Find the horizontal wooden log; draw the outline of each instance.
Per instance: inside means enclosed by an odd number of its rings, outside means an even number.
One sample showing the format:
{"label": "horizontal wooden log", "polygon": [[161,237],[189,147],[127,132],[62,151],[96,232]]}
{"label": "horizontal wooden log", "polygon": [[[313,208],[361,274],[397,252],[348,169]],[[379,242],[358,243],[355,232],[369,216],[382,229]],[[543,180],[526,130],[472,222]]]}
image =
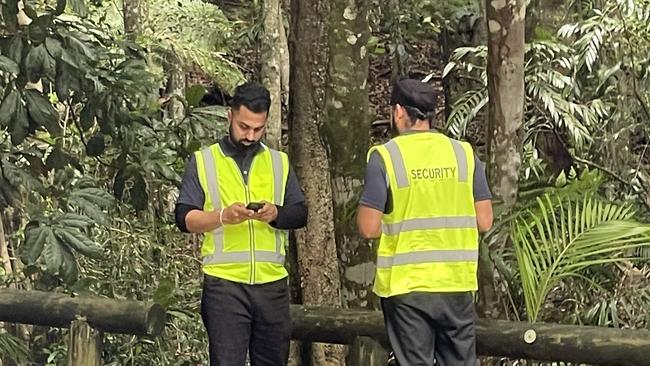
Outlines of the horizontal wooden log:
{"label": "horizontal wooden log", "polygon": [[[481,355],[545,361],[579,362],[588,364],[637,366],[650,364],[650,331],[608,328],[602,327],[562,325],[558,324],[515,322],[497,320],[479,319],[476,324],[477,342],[477,352]],[[387,339],[381,312],[361,309],[341,309],[292,305],[291,310],[293,325],[293,338],[307,341],[346,344],[352,344],[356,337],[371,337],[385,344]]]}
{"label": "horizontal wooden log", "polygon": [[0,289],[0,321],[66,328],[79,317],[84,317],[89,325],[105,332],[156,336],[162,333],[166,319],[166,312],[161,305],[154,303],[93,297],[72,297],[66,294],[38,291],[27,291],[11,289]]}

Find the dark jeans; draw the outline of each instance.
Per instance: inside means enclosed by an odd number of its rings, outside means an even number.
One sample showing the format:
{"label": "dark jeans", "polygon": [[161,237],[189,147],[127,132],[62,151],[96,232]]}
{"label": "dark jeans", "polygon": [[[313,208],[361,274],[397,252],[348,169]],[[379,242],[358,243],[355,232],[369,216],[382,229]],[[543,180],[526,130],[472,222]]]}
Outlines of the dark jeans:
{"label": "dark jeans", "polygon": [[434,366],[434,357],[438,366],[473,366],[477,365],[475,346],[475,329],[474,324],[475,316],[473,300],[470,293],[428,293],[418,292],[381,299],[381,303],[388,335],[398,366]]}
{"label": "dark jeans", "polygon": [[289,313],[289,293],[286,279],[259,285],[247,285],[205,275],[201,305],[201,313],[209,338],[210,366],[244,366],[248,349],[252,366],[283,366],[287,364],[291,329]]}

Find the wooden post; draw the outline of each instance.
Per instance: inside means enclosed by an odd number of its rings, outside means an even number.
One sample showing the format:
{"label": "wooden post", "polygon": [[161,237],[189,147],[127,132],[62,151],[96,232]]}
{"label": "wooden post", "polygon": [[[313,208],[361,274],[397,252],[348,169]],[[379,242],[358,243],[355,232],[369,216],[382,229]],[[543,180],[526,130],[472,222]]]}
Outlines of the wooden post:
{"label": "wooden post", "polygon": [[346,362],[347,366],[386,366],[388,358],[388,353],[381,344],[372,338],[368,337],[356,337],[353,342],[348,356]]}
{"label": "wooden post", "polygon": [[68,366],[102,366],[101,352],[102,338],[101,332],[93,328],[87,323],[85,318],[79,318],[71,322],[70,327],[70,334],[68,350]]}

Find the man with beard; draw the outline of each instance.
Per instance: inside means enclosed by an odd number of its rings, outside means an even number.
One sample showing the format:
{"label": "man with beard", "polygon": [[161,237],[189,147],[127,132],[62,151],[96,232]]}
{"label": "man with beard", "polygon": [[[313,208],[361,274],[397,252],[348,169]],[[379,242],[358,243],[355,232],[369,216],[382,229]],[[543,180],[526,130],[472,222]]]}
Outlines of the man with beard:
{"label": "man with beard", "polygon": [[259,84],[249,82],[237,87],[228,111],[229,133],[220,142],[195,153],[187,165],[175,211],[176,222],[181,231],[204,234],[201,250],[204,276],[201,313],[209,338],[210,365],[243,366],[248,352],[253,366],[286,366],[290,339],[289,296],[286,270],[284,264],[288,230],[305,226],[307,219],[305,200],[296,176],[289,164],[287,155],[264,145],[260,141],[264,135],[270,103],[269,91]]}

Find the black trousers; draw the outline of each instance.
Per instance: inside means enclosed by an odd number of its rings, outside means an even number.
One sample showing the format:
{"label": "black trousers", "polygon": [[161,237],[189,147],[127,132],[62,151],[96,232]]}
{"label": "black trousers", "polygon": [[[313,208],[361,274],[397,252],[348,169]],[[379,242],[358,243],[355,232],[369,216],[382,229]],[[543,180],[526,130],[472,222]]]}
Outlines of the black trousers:
{"label": "black trousers", "polygon": [[202,318],[209,337],[210,366],[244,366],[248,350],[252,366],[285,366],[288,360],[289,345],[291,329],[289,310],[289,296],[287,280],[283,279],[275,282],[257,285],[247,285],[205,275],[201,305]]}
{"label": "black trousers", "polygon": [[428,293],[418,292],[381,299],[381,303],[386,327],[390,343],[398,365],[403,366],[434,366],[434,357],[438,366],[477,366],[477,361],[475,347],[475,316],[473,300],[470,293]]}

